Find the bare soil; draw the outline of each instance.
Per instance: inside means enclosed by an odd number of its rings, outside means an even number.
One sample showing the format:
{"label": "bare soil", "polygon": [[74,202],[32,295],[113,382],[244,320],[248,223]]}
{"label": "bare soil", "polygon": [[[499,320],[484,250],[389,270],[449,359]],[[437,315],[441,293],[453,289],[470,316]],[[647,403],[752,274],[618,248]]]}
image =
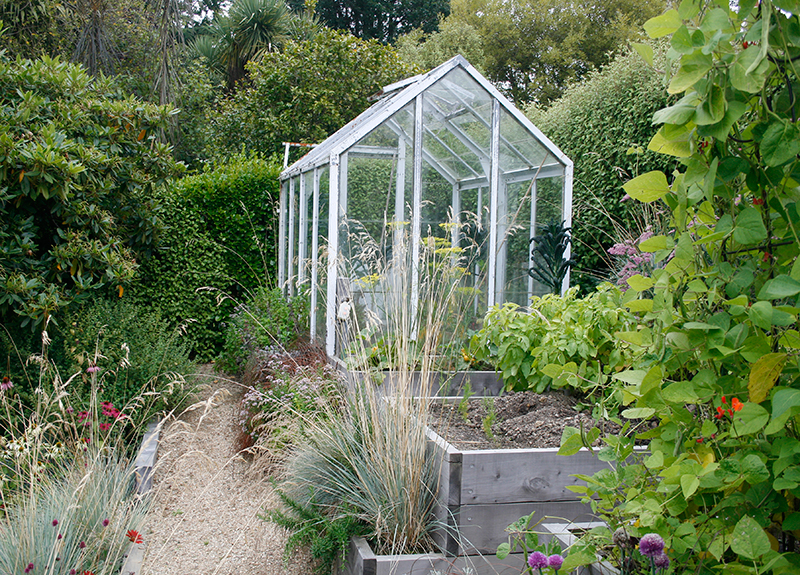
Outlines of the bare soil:
{"label": "bare soil", "polygon": [[[457,448],[462,450],[559,447],[564,428],[568,426],[588,430],[595,427],[601,427],[601,435],[618,433],[620,428],[617,424],[606,421],[594,421],[589,413],[576,411],[577,402],[576,398],[560,392],[538,394],[531,392],[514,392],[495,398],[470,398],[466,405],[434,403],[431,408],[431,419],[429,423],[434,430]],[[488,427],[490,434],[484,432]]]}

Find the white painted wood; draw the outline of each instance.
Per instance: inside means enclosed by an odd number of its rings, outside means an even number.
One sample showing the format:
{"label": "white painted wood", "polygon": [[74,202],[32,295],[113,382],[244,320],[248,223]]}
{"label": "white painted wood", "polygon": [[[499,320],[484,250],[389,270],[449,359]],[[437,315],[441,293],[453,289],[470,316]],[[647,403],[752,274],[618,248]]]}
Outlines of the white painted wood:
{"label": "white painted wood", "polygon": [[286,237],[288,194],[288,182],[284,181],[281,185],[280,194],[279,221],[279,227],[278,282],[279,287],[283,290],[285,289],[284,283],[286,278],[286,254],[287,248],[286,241]]}
{"label": "white painted wood", "polygon": [[499,129],[500,113],[499,104],[496,99],[493,104],[492,115],[490,182],[489,239],[488,284],[488,299],[487,306],[490,308],[497,303],[497,264],[498,230],[497,224],[500,180],[499,151]]}
{"label": "white painted wood", "polygon": [[317,314],[318,294],[319,239],[319,202],[320,180],[320,169],[314,169],[313,174],[312,222],[312,239],[311,256],[312,260],[311,279],[310,310],[310,338],[312,342],[316,343]]}
{"label": "white painted wood", "polygon": [[296,178],[289,179],[288,229],[287,240],[288,244],[287,255],[287,293],[291,298],[295,293],[295,281],[296,275],[295,260],[294,256],[295,252],[295,217],[296,207],[295,188]]}
{"label": "white painted wood", "polygon": [[326,314],[326,352],[329,357],[335,356],[336,328],[335,324],[336,318],[336,297],[338,250],[339,192],[340,175],[339,155],[330,155],[328,243],[328,266]]}
{"label": "white painted wood", "polygon": [[[572,227],[572,213],[573,191],[573,173],[574,167],[571,162],[565,166],[563,197],[563,215],[566,227]],[[570,269],[568,269],[562,284],[562,296],[569,287],[570,279]],[[565,254],[565,258],[568,259],[571,257],[571,243]]]}
{"label": "white painted wood", "polygon": [[[536,221],[537,199],[538,198],[537,191],[537,182],[535,179],[532,183],[530,219],[530,225],[529,246],[528,253],[530,258],[532,253],[533,241],[532,241],[536,234]],[[528,273],[528,302],[529,304],[533,294],[534,282],[534,278]],[[532,265],[532,261],[529,261],[529,266]]]}
{"label": "white painted wood", "polygon": [[413,158],[413,193],[412,216],[412,231],[411,236],[412,248],[411,309],[411,316],[413,323],[411,339],[416,339],[418,326],[417,313],[419,305],[419,262],[420,254],[422,173],[423,161],[422,155],[423,143],[423,116],[424,94],[420,93],[416,98],[415,107],[415,122]]}
{"label": "white painted wood", "polygon": [[403,240],[403,226],[399,223],[405,220],[405,196],[406,174],[406,140],[402,136],[398,136],[398,148],[394,212],[393,243],[393,252],[399,255]]}
{"label": "white painted wood", "polygon": [[299,202],[298,206],[299,222],[298,245],[298,263],[297,282],[298,286],[304,282],[305,278],[308,247],[307,245],[308,231],[308,199],[306,187],[306,178],[307,174],[301,174],[299,184]]}

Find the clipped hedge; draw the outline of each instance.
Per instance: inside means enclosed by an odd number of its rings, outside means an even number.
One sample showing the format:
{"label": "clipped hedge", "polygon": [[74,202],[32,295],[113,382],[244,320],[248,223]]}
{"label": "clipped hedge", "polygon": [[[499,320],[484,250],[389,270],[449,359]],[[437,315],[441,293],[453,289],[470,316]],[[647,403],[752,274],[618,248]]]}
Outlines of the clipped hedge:
{"label": "clipped hedge", "polygon": [[225,340],[224,325],[237,304],[242,302],[258,286],[267,284],[277,269],[277,231],[276,208],[279,196],[279,161],[254,157],[236,156],[227,163],[183,179],[162,199],[160,216],[165,225],[158,252],[142,264],[138,281],[131,291],[137,300],[160,308],[164,316],[175,324],[185,323],[187,336],[197,359],[211,359],[220,353]]}
{"label": "clipped hedge", "polygon": [[[533,107],[526,111],[528,116],[574,163],[573,259],[577,262],[572,274],[572,283],[580,285],[587,292],[609,274],[607,249],[615,243],[613,217],[628,230],[634,225],[629,202],[621,203],[624,194],[621,185],[635,175],[652,170],[670,171],[675,164],[674,160],[646,149],[656,130],[652,125],[653,113],[667,105],[667,95],[662,74],[647,65],[636,52],[628,50],[598,72],[592,73],[585,81],[570,87],[563,96],[544,111]],[[656,66],[664,67],[664,52],[656,46]],[[629,153],[638,146],[642,153]]]}

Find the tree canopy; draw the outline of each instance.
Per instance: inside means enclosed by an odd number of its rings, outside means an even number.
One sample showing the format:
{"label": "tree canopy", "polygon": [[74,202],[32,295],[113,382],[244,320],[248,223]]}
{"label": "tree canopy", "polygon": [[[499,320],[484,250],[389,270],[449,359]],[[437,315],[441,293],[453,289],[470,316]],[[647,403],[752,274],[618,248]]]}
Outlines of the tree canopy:
{"label": "tree canopy", "polygon": [[660,13],[664,7],[664,0],[583,0],[567,3],[557,0],[453,0],[451,7],[452,18],[468,23],[477,29],[483,41],[486,71],[490,79],[498,84],[517,104],[532,102],[544,105],[559,97],[569,82],[580,80],[590,71],[608,62],[616,50],[626,45],[627,41],[639,34],[640,26],[647,19]]}
{"label": "tree canopy", "polygon": [[250,63],[250,85],[222,101],[209,116],[206,128],[206,137],[211,157],[224,158],[243,150],[260,152],[267,155],[281,152],[283,141],[319,142],[370,106],[367,98],[385,85],[414,74],[414,70],[402,61],[394,49],[374,41],[360,40],[348,34],[328,30],[319,34],[311,41],[286,43],[283,52],[266,54],[261,61]]}
{"label": "tree canopy", "polygon": [[427,34],[437,29],[440,16],[449,14],[449,0],[318,0],[316,4],[316,13],[324,24],[330,28],[347,31],[361,39],[374,39],[386,43],[393,42],[399,36],[420,27]]}

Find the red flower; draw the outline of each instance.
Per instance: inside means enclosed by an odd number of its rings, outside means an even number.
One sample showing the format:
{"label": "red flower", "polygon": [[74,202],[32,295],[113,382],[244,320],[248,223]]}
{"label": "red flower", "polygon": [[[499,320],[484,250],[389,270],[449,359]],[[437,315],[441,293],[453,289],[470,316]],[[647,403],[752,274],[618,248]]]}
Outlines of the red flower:
{"label": "red flower", "polygon": [[720,406],[721,407],[717,407],[717,413],[714,417],[718,419],[720,419],[724,416],[725,412],[725,410]]}
{"label": "red flower", "polygon": [[696,441],[698,443],[703,443],[704,439],[703,437],[698,437]]}
{"label": "red flower", "polygon": [[134,543],[139,544],[143,543],[143,541],[142,537],[137,530],[128,530],[126,534],[130,541]]}
{"label": "red flower", "polygon": [[754,206],[756,206],[764,204],[764,199],[762,198],[753,198],[752,202]]}
{"label": "red flower", "polygon": [[733,410],[734,411],[738,412],[739,411],[743,408],[743,403],[738,400],[739,399],[734,397],[731,402],[731,406]]}
{"label": "red flower", "polygon": [[726,401],[726,396],[723,395],[722,398],[722,403],[724,404],[728,403]]}

